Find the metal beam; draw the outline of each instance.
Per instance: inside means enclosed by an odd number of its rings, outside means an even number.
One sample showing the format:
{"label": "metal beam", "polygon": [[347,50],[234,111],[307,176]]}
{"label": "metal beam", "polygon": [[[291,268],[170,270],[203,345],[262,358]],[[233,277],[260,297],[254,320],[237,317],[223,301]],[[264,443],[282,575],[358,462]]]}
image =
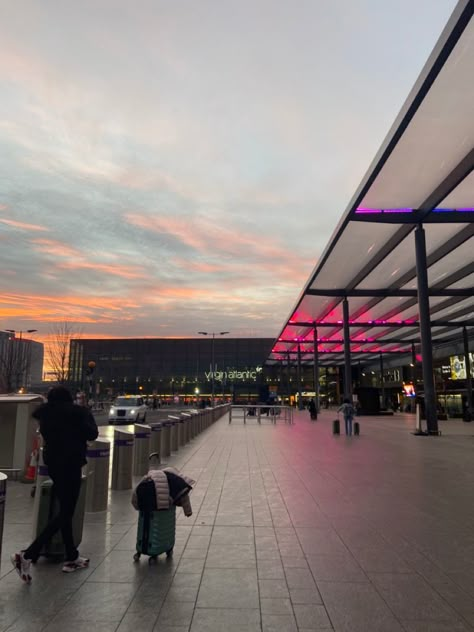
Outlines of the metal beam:
{"label": "metal beam", "polygon": [[[395,338],[378,339],[371,338],[369,339],[351,339],[351,344],[356,344],[360,345],[363,344],[398,344],[396,343],[407,344],[412,340]],[[318,343],[325,344],[343,344],[344,340],[343,338],[334,339],[318,338]],[[295,344],[294,339],[279,339],[278,342],[288,344]],[[314,345],[314,341],[309,339],[307,339],[298,341],[302,344],[309,344]],[[418,339],[418,334],[414,337]]]}
{"label": "metal beam", "polygon": [[398,212],[380,213],[354,213],[350,221],[370,223],[386,224],[417,225],[420,216],[424,217],[423,224],[441,224],[464,223],[471,223],[473,218],[469,216],[472,211],[458,212],[456,210],[429,212],[426,216],[422,210],[417,209],[410,213]]}
{"label": "metal beam", "polygon": [[[374,328],[380,327],[391,328],[419,327],[419,321],[404,321],[400,323],[394,322],[383,322],[378,319],[374,321],[349,322],[349,327]],[[449,320],[431,320],[431,326],[448,327],[460,328],[465,326],[470,327],[474,326],[474,319],[469,319],[467,320],[454,322]],[[341,328],[342,322],[333,321],[327,322],[319,322],[317,324],[318,328]],[[314,322],[297,321],[292,322],[288,322],[287,326],[304,327],[312,327]]]}
{"label": "metal beam", "polygon": [[[383,298],[394,297],[417,297],[417,290],[413,289],[404,289],[389,288],[385,289],[309,289],[306,295],[316,296],[339,297],[339,298],[350,297],[379,297]],[[429,296],[438,297],[469,297],[474,296],[474,287],[460,288],[442,288],[438,289],[434,287],[428,290]]]}

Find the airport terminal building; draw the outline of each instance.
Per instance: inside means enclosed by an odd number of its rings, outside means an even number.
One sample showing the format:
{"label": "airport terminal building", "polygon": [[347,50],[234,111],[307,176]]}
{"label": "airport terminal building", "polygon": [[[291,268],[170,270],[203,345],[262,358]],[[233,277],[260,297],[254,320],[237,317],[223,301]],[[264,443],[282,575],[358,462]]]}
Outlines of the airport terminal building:
{"label": "airport terminal building", "polygon": [[[217,335],[213,337],[178,339],[149,338],[135,339],[76,339],[71,341],[69,370],[72,385],[86,390],[96,397],[105,398],[121,393],[142,393],[146,395],[155,395],[166,401],[179,397],[185,401],[194,400],[198,397],[210,397],[213,380],[216,398],[255,400],[265,397],[265,380],[263,376],[263,365],[272,348],[273,338],[234,338]],[[89,368],[90,363],[96,363],[91,372]]]}

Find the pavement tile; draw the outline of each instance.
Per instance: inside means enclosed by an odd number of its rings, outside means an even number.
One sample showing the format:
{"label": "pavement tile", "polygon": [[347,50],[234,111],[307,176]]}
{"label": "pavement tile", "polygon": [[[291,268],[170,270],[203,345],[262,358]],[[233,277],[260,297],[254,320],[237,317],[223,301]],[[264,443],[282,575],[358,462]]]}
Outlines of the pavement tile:
{"label": "pavement tile", "polygon": [[334,413],[322,411],[316,425],[308,422],[306,413],[295,413],[296,425],[229,425],[224,418],[166,460],[198,480],[192,495],[194,514],[190,520],[178,511],[175,555],[169,561],[161,555],[156,564],[148,565],[146,557],[134,565],[137,515],[130,504],[130,492],[111,492],[108,511],[86,515],[81,550],[92,556],[90,570],[64,577],[59,566],[41,559],[34,569],[34,584],[25,587],[9,567],[9,552],[24,546],[31,536],[31,499],[25,485],[9,482],[0,573],[0,632],[152,632],[261,632],[265,630],[329,630],[332,623],[336,632],[465,632],[474,628],[474,545],[472,495],[472,455],[467,446],[466,425],[450,419],[443,428],[442,441],[421,442],[411,435],[412,417],[363,418],[364,436],[357,442],[332,437],[330,425]]}
{"label": "pavement tile", "polygon": [[248,569],[211,569],[205,568],[199,592],[197,604],[199,608],[259,608],[258,595],[257,574],[256,570]]}

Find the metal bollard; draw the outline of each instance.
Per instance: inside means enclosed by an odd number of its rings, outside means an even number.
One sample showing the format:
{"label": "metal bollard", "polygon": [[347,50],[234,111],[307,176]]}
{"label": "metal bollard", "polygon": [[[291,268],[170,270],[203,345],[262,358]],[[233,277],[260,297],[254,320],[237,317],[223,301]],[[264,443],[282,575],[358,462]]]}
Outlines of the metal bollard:
{"label": "metal bollard", "polygon": [[134,435],[128,431],[115,429],[114,434],[114,447],[112,469],[112,484],[111,488],[114,490],[124,490],[132,488],[132,473],[133,461]]}
{"label": "metal bollard", "polygon": [[182,412],[182,417],[184,422],[183,427],[184,425],[184,444],[188,443],[191,439],[191,420],[192,416],[191,414],[187,412]]}
{"label": "metal bollard", "polygon": [[171,423],[171,451],[178,451],[179,447],[179,434],[178,436],[179,428],[179,418],[174,416],[167,416]]}
{"label": "metal bollard", "polygon": [[159,456],[158,463],[161,463],[162,447],[162,435],[163,425],[161,422],[158,422],[150,424],[151,431],[150,444],[150,453],[158,453]]}
{"label": "metal bollard", "polygon": [[0,472],[0,563],[1,565],[2,553],[2,544],[3,532],[4,520],[5,504],[6,496],[7,480],[8,478],[6,474]]}
{"label": "metal bollard", "polygon": [[149,470],[150,441],[151,433],[150,426],[142,424],[134,424],[134,436],[135,440],[134,444],[133,465],[133,476],[144,476]]}
{"label": "metal bollard", "polygon": [[178,422],[178,439],[179,447],[181,447],[185,445],[186,441],[186,421],[184,418],[180,418]]}
{"label": "metal bollard", "polygon": [[197,425],[196,427],[197,415],[197,410],[192,409],[194,410],[189,411],[191,412],[190,427],[190,438],[193,439],[195,438],[197,433],[196,431]]}
{"label": "metal bollard", "polygon": [[85,507],[85,512],[93,512],[106,511],[108,504],[109,476],[110,464],[110,442],[101,440],[96,440],[90,444],[87,450],[87,455],[88,463],[86,467],[87,485]]}
{"label": "metal bollard", "polygon": [[163,422],[162,421],[161,444],[161,453],[160,453],[163,457],[167,457],[171,455],[171,429],[172,423],[167,421]]}

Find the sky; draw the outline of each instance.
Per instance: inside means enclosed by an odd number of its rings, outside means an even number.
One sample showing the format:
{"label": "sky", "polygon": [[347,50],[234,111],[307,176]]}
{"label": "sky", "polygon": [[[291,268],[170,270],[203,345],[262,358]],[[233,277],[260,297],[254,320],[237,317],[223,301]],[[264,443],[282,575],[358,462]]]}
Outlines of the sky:
{"label": "sky", "polygon": [[84,337],[195,337],[198,331],[228,331],[234,337],[276,337],[347,205],[382,142],[454,8],[454,0],[258,0],[17,0],[0,5],[0,329],[38,329],[34,339],[46,340],[55,326],[67,320]]}

